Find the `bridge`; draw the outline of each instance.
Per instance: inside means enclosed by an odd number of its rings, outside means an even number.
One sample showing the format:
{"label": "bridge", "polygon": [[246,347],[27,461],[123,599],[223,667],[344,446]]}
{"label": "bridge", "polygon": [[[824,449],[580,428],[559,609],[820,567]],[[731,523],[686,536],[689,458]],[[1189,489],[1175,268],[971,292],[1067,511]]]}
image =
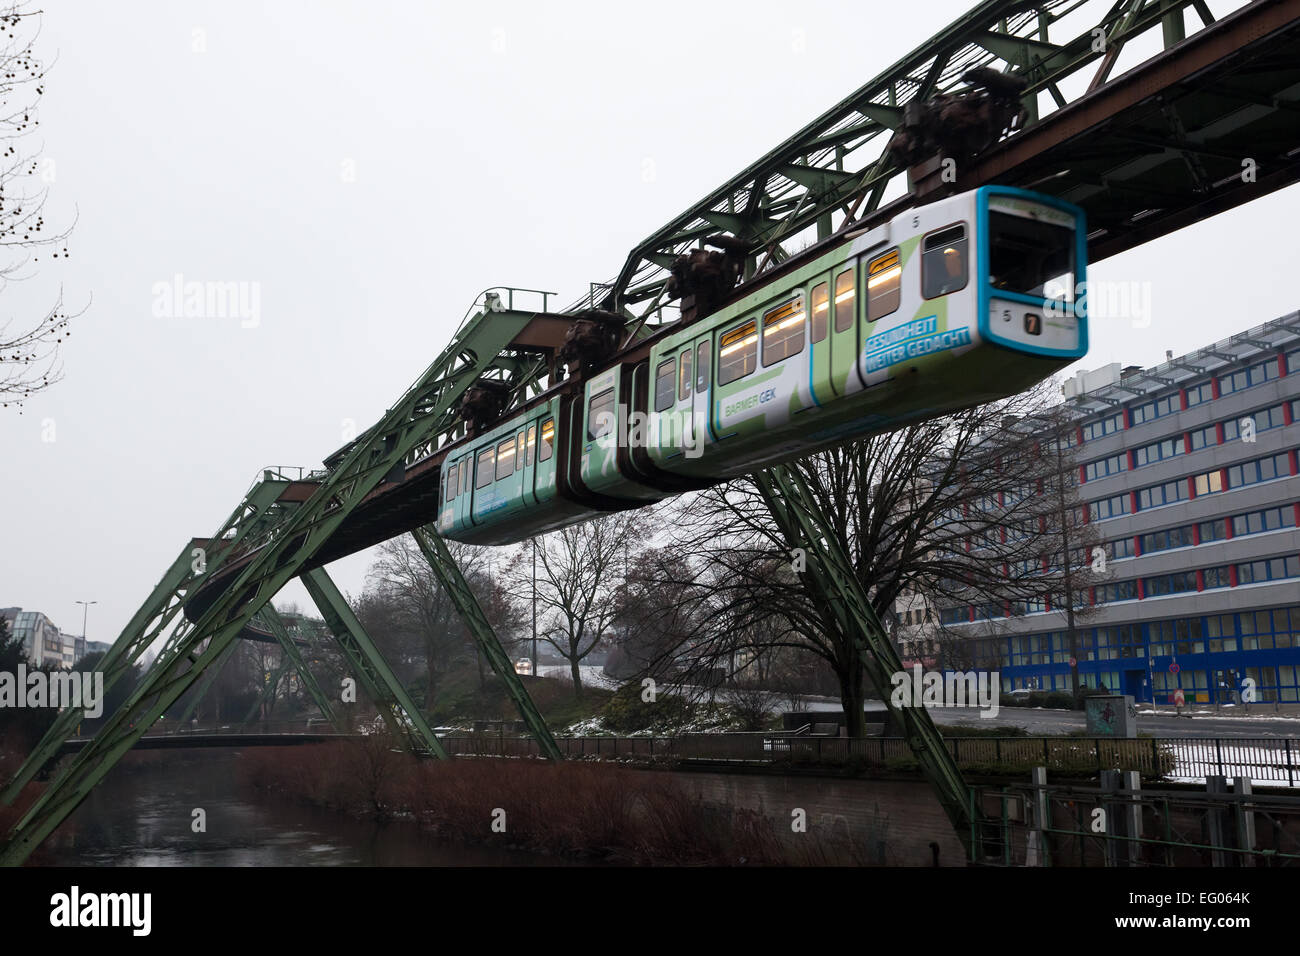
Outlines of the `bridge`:
{"label": "bridge", "polygon": [[[617,275],[565,308],[551,312],[550,294],[505,288],[487,291],[471,306],[448,346],[376,423],[313,471],[268,468],[213,534],[187,541],[98,667],[111,688],[159,641],[162,648],[126,701],[64,766],[9,834],[0,861],[17,865],[69,815],[111,768],[182,695],[216,672],[238,639],[276,639],[309,687],[315,684],[268,603],[287,581],[302,579],[358,680],[390,726],[410,747],[444,759],[449,755],[323,569],[328,562],[411,531],[483,654],[505,683],[543,757],[563,758],[446,547],[425,521],[437,510],[443,450],[468,432],[458,406],[468,389],[485,382],[504,397],[505,414],[560,382],[558,355],[571,328],[594,308],[621,323],[620,354],[629,355],[695,318],[668,294],[671,264],[706,237],[723,237],[744,254],[743,277],[732,298],[851,229],[866,228],[943,194],[993,182],[1035,189],[1079,204],[1089,215],[1089,255],[1100,260],[1298,181],[1300,171],[1300,0],[1255,0],[1216,18],[1217,0],[986,0],[656,231],[631,251]],[[791,547],[811,542],[807,571],[814,588],[857,641],[868,676],[881,688],[902,665],[850,564],[822,531],[832,526],[794,472],[777,466],[753,477]],[[923,708],[897,711],[913,753],[962,841],[971,845],[982,819],[956,761]],[[1002,137],[973,151],[945,139],[926,112],[967,90],[970,76],[1016,90],[1017,117]],[[71,708],[61,713],[1,796],[8,803],[59,751],[82,715]],[[902,183],[906,194],[885,200]]]}

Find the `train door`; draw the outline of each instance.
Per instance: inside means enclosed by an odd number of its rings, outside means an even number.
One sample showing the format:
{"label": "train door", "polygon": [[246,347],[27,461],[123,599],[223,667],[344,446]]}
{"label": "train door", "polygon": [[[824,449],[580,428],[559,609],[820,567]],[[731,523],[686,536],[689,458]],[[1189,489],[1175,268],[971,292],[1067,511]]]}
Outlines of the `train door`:
{"label": "train door", "polygon": [[523,472],[523,498],[528,505],[538,503],[536,491],[537,436],[538,420],[533,420],[520,433],[520,439],[522,443],[522,453],[517,460],[522,464]]}
{"label": "train door", "polygon": [[691,430],[692,448],[702,452],[705,445],[712,442],[710,409],[712,376],[712,346],[711,337],[703,337],[696,340],[694,345],[693,360],[694,381],[691,400]]}
{"label": "train door", "polygon": [[836,395],[843,395],[862,389],[857,369],[860,341],[857,302],[857,287],[854,264],[850,262],[834,269],[830,280],[829,325],[829,338],[831,345],[831,383]]}
{"label": "train door", "polygon": [[837,393],[833,384],[830,329],[831,325],[830,278],[828,274],[813,283],[809,292],[809,385],[814,405],[823,405],[833,400]]}

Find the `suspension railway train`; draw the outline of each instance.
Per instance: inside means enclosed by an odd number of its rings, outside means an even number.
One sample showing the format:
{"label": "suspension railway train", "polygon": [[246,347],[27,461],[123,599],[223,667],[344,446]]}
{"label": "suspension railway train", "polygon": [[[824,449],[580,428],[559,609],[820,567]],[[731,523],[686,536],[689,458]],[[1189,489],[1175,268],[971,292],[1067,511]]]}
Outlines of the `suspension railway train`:
{"label": "suspension railway train", "polygon": [[906,211],[873,229],[816,245],[770,278],[741,286],[734,299],[700,320],[669,328],[638,348],[629,347],[579,383],[560,382],[483,433],[450,446],[442,462],[437,529],[444,537],[484,546],[507,544],[613,511],[635,508],[868,435],[1005,397],[1049,376],[1087,352],[1085,296],[1086,230],[1083,209],[1055,198],[1010,187],[987,186]]}

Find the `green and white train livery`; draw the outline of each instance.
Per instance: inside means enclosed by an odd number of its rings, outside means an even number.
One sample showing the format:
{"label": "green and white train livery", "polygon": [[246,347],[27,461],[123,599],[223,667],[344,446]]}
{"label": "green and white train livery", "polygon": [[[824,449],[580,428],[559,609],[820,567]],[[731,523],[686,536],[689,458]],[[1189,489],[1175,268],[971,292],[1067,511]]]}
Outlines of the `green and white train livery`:
{"label": "green and white train livery", "polygon": [[[437,528],[446,537],[478,544],[506,544],[611,511],[633,508],[878,432],[1004,397],[1040,381],[1088,351],[1083,299],[1087,232],[1082,209],[1058,199],[1008,187],[988,186],[904,212],[882,225],[818,245],[720,309],[692,323],[659,333],[648,347],[634,346],[582,382],[562,382],[502,424],[451,449],[443,461],[443,493]],[[535,445],[545,430],[546,459]]]}

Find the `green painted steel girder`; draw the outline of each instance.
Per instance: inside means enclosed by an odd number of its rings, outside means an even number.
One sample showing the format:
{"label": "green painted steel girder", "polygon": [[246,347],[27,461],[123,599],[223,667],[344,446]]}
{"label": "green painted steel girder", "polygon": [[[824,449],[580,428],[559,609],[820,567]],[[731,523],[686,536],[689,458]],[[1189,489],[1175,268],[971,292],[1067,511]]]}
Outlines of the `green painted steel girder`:
{"label": "green painted steel girder", "polygon": [[[462,394],[490,368],[534,314],[486,306],[461,328],[451,343],[400,400],[367,435],[338,454],[331,471],[320,480],[311,496],[267,533],[265,544],[250,553],[242,568],[230,573],[219,593],[177,643],[175,654],[161,665],[156,661],[124,704],[109,717],[93,741],[75,755],[14,828],[0,854],[0,864],[17,865],[65,819],[128,750],[223,653],[249,621],[289,579],[296,576],[353,510],[418,446],[446,431]],[[428,730],[426,743],[442,757],[441,746]],[[140,635],[125,631],[118,641],[136,642]],[[418,713],[410,715],[418,730],[423,721]]]}
{"label": "green painted steel girder", "polygon": [[446,760],[448,755],[429,725],[364,629],[348,604],[322,567],[303,574],[301,579],[347,658],[354,672],[396,739],[407,740],[413,752],[425,752]]}
{"label": "green painted steel girder", "polygon": [[344,730],[338,716],[307,665],[295,641],[285,628],[283,620],[273,606],[269,602],[259,615],[265,627],[272,633],[280,647],[283,660],[292,666],[303,686],[322,715],[326,719],[338,730]]}
{"label": "green painted steel girder", "polygon": [[[181,551],[145,601],[130,620],[119,637],[96,665],[94,673],[103,673],[105,693],[115,686],[123,675],[129,673],[140,658],[172,621],[201,583],[221,568],[227,559],[264,527],[262,520],[271,510],[288,482],[264,480],[256,483],[206,547],[196,548],[192,543]],[[70,707],[61,711],[0,795],[0,802],[8,806],[46,764],[56,757],[65,740],[72,736],[84,717],[84,708]],[[153,666],[170,658],[185,627],[183,623],[171,633]]]}
{"label": "green painted steel girder", "polygon": [[508,693],[543,755],[553,761],[560,762],[563,756],[550,731],[519,677],[476,598],[443,541],[429,525],[414,530],[413,536],[446,593],[453,603],[474,640],[493,669],[504,682]]}
{"label": "green painted steel girder", "polygon": [[778,466],[752,476],[757,487],[790,549],[802,548],[807,556],[806,572],[844,633],[854,641],[864,668],[877,693],[904,728],[906,740],[967,852],[975,857],[972,835],[978,823],[970,790],[925,707],[895,707],[891,699],[893,674],[905,672],[897,651],[880,622],[851,561],[839,545],[837,528],[821,508],[798,472],[787,466]]}

